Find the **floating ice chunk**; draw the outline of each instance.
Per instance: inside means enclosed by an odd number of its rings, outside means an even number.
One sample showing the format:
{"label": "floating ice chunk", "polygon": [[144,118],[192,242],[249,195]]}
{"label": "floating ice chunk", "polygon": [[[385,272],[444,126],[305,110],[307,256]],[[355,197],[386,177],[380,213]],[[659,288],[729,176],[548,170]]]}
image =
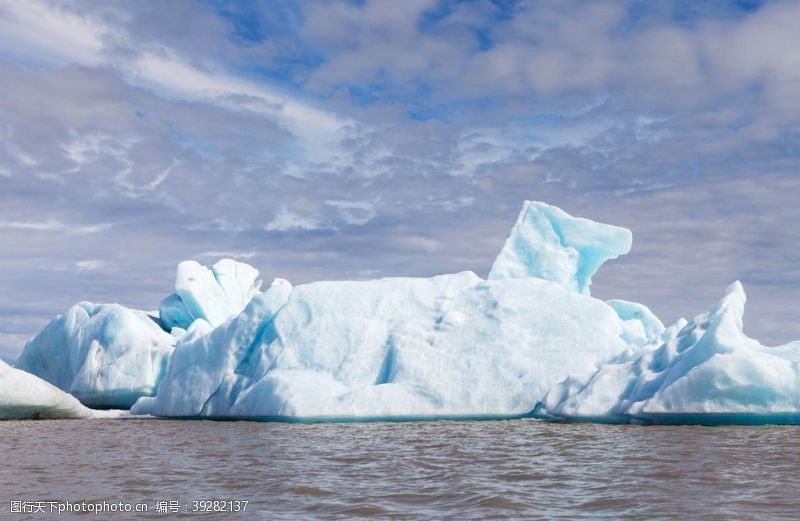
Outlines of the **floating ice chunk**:
{"label": "floating ice chunk", "polygon": [[632,239],[631,232],[627,229],[571,216],[559,208],[540,202],[526,201],[520,214],[501,252],[495,261],[488,276],[488,280],[513,279],[533,277],[555,282],[569,291],[588,294],[592,276],[604,262],[629,252]]}
{"label": "floating ice chunk", "polygon": [[635,342],[634,338],[639,337],[644,339],[646,343],[652,342],[658,339],[663,332],[665,328],[662,322],[653,314],[651,310],[642,304],[617,299],[605,302],[613,308],[631,331],[630,336],[632,342]]}
{"label": "floating ice chunk", "polygon": [[742,331],[745,294],[740,283],[736,282],[727,289],[724,298],[709,312],[699,315],[689,323],[682,320],[664,332],[660,340],[633,353],[627,359],[621,359],[605,365],[589,378],[570,378],[553,388],[542,403],[549,414],[571,419],[623,422],[630,421],[676,423],[758,423],[762,422],[797,423],[800,419],[800,344],[789,344],[780,348],[768,348],[745,336]]}
{"label": "floating ice chunk", "polygon": [[160,328],[155,319],[140,311],[128,309],[116,304],[95,304],[83,301],[57,317],[26,345],[15,366],[29,372],[73,395],[86,405],[93,407],[127,409],[141,396],[153,394],[158,381],[165,372],[169,357],[174,347],[175,339]]}
{"label": "floating ice chunk", "polygon": [[504,417],[527,414],[553,384],[570,374],[591,374],[597,364],[626,348],[624,323],[613,309],[600,300],[562,289],[560,285],[535,278],[486,281],[469,272],[423,279],[395,278],[367,281],[320,282],[292,287],[278,280],[263,294],[255,297],[242,313],[206,335],[180,341],[155,397],[140,399],[131,412],[178,417],[361,419],[365,418]]}
{"label": "floating ice chunk", "polygon": [[17,419],[76,419],[118,415],[118,412],[104,411],[94,411],[82,405],[77,399],[54,386],[31,374],[21,370],[10,367],[0,359],[0,420]]}
{"label": "floating ice chunk", "polygon": [[183,261],[178,266],[175,287],[176,293],[170,295],[161,302],[159,310],[161,320],[167,331],[176,326],[186,330],[195,319],[202,318],[215,327],[242,311],[254,296],[260,292],[259,271],[249,265],[229,259],[223,259],[214,264],[211,270],[195,261]]}

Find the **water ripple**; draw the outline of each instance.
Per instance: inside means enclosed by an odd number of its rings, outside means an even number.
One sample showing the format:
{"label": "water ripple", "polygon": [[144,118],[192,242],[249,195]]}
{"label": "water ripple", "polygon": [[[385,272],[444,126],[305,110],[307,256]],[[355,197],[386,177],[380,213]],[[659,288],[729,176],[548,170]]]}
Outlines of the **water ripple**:
{"label": "water ripple", "polygon": [[[499,518],[673,518],[798,518],[800,438],[796,427],[650,427],[548,423],[539,421],[315,424],[141,420],[109,421],[0,422],[0,513],[6,513],[11,499],[147,502],[152,510],[157,500],[249,500],[248,514],[263,519],[382,517],[402,519],[456,517],[468,519]],[[114,519],[126,519],[126,514],[115,514]]]}

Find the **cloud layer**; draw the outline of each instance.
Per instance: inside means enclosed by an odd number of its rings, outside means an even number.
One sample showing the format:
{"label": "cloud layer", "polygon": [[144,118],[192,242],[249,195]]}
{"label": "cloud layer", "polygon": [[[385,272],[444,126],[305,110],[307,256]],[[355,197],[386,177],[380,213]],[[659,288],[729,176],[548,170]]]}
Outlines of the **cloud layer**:
{"label": "cloud layer", "polygon": [[745,329],[768,344],[800,338],[800,326],[789,305],[800,286],[798,218],[800,123],[799,5],[795,2],[572,1],[244,2],[31,2],[0,1],[0,137],[0,356],[10,360],[47,320],[78,300],[111,301],[151,310],[170,289],[177,261],[191,257],[208,263],[222,256],[238,257],[258,267],[266,278],[280,275],[297,283],[318,279],[432,274],[471,269],[484,276],[525,199],[546,200],[575,214],[629,227],[634,231],[633,253],[604,267],[595,279],[595,295],[643,301],[666,321],[705,310],[732,280],[741,278],[750,297]]}

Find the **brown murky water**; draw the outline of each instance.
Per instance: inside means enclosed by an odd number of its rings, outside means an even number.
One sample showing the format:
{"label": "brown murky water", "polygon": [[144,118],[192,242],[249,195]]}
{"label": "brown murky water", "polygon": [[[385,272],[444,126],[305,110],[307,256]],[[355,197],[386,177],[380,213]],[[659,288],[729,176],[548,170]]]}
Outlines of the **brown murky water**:
{"label": "brown murky water", "polygon": [[[559,424],[531,420],[466,422],[311,424],[141,420],[0,422],[0,516],[14,519],[71,518],[127,519],[162,518],[247,519],[387,517],[402,519],[435,518],[656,518],[751,519],[800,518],[800,427],[653,427]],[[150,512],[73,515],[11,514],[12,500],[146,503]],[[245,513],[186,514],[204,500],[249,501]],[[181,514],[156,514],[157,501],[178,501]]]}

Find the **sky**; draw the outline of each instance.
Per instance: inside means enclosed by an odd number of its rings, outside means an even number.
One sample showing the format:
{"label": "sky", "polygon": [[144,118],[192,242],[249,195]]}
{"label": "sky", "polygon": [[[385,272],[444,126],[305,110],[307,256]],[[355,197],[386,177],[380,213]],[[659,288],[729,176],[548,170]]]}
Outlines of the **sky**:
{"label": "sky", "polygon": [[800,338],[796,303],[800,273],[800,2],[652,0],[642,1],[385,0],[381,1],[88,1],[0,0],[0,357],[10,361],[51,318],[79,301],[112,302],[150,311],[172,290],[177,262],[190,258],[208,264],[226,256],[253,264],[266,282],[281,276],[296,284],[318,280],[430,275],[470,270],[485,277],[525,199],[546,201],[574,214],[632,229],[632,253],[603,266],[594,279],[593,296],[644,302],[666,323],[706,311],[733,281],[741,279],[749,298],[744,332],[772,346]]}

